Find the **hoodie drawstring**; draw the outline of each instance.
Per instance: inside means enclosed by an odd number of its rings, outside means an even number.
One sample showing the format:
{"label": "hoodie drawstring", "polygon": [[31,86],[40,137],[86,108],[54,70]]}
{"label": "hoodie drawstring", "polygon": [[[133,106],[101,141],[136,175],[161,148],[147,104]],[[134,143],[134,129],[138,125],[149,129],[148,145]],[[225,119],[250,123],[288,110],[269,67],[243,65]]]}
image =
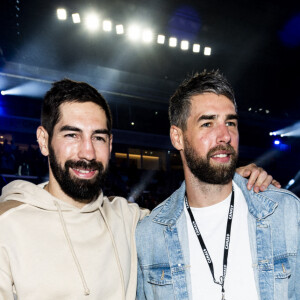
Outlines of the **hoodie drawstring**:
{"label": "hoodie drawstring", "polygon": [[69,248],[71,252],[79,274],[83,285],[84,291],[84,295],[89,295],[90,293],[90,291],[88,287],[83,273],[77,257],[72,244],[63,216],[59,203],[56,201],[54,201],[54,203],[57,208],[62,226],[64,231],[65,236],[67,240]]}
{"label": "hoodie drawstring", "polygon": [[103,218],[105,224],[107,228],[113,245],[115,257],[116,257],[116,261],[117,263],[120,276],[121,283],[122,287],[122,291],[123,299],[125,299],[126,292],[125,291],[125,284],[124,277],[123,273],[119,256],[116,244],[114,239],[113,234],[110,228],[107,220],[104,213],[100,206],[99,211]]}

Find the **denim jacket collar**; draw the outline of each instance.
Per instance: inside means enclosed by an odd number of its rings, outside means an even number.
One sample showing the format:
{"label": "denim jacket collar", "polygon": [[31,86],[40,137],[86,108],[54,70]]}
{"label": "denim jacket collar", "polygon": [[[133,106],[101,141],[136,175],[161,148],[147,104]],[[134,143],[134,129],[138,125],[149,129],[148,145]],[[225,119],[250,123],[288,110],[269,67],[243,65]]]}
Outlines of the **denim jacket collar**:
{"label": "denim jacket collar", "polygon": [[[174,226],[177,222],[183,211],[184,206],[184,202],[185,190],[186,190],[185,185],[185,181],[184,181],[179,189],[174,192],[164,203],[163,207],[162,208],[157,215],[153,218],[153,222],[168,226]],[[162,206],[160,205],[155,209],[158,209]]]}
{"label": "denim jacket collar", "polygon": [[[272,200],[266,196],[266,194],[259,193],[255,193],[253,190],[249,191],[246,186],[247,179],[242,177],[236,173],[234,177],[234,181],[241,189],[243,193],[247,203],[250,214],[255,218],[259,220],[263,219],[274,213],[275,210],[278,205],[277,202]],[[184,206],[184,198],[186,189],[185,182],[183,182],[180,188],[171,195],[164,203],[163,207],[153,219],[153,222],[168,226],[174,226],[182,213]],[[159,205],[156,209],[160,209]]]}
{"label": "denim jacket collar", "polygon": [[[242,191],[247,203],[248,207],[248,209],[251,215],[258,220],[264,219],[268,217],[269,215],[273,214],[278,204],[277,202],[267,197],[267,193],[255,193],[252,188],[249,192],[246,185],[247,181],[247,180],[236,173],[234,177],[234,181],[239,187]],[[269,186],[267,190],[271,190],[273,188]]]}

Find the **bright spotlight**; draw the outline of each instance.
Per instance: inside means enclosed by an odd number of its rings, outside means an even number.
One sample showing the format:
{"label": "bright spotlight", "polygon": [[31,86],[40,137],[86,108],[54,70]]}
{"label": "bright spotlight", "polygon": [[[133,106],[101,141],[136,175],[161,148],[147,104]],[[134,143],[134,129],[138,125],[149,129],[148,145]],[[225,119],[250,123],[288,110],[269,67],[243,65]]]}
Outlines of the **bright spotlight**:
{"label": "bright spotlight", "polygon": [[193,52],[195,53],[199,53],[200,51],[200,44],[193,44]]}
{"label": "bright spotlight", "polygon": [[165,36],[163,35],[158,35],[157,39],[157,43],[160,44],[164,44],[165,42]]}
{"label": "bright spotlight", "polygon": [[143,31],[142,35],[142,39],[145,43],[149,43],[153,41],[153,32],[149,29],[147,29]]}
{"label": "bright spotlight", "polygon": [[76,13],[72,14],[72,19],[73,23],[76,23],[74,24],[79,23],[81,22],[81,21],[79,13]]}
{"label": "bright spotlight", "polygon": [[49,87],[49,83],[44,82],[46,83],[36,82],[31,81],[24,84],[16,86],[6,90],[2,91],[1,92],[2,95],[8,95],[21,96],[38,97],[42,97],[45,93]]}
{"label": "bright spotlight", "polygon": [[211,55],[211,48],[209,47],[205,47],[204,50],[204,55],[209,56]]}
{"label": "bright spotlight", "polygon": [[294,124],[285,128],[278,130],[275,132],[273,132],[273,134],[276,133],[278,135],[282,135],[290,137],[291,136],[299,137],[300,135],[300,121],[299,121]]}
{"label": "bright spotlight", "polygon": [[103,30],[107,32],[110,32],[112,29],[112,22],[109,20],[104,20],[103,23]]}
{"label": "bright spotlight", "polygon": [[58,8],[60,9],[57,9],[57,18],[60,20],[66,20],[67,18],[67,14],[66,9],[62,8]]}
{"label": "bright spotlight", "polygon": [[281,144],[280,140],[274,140],[273,144],[274,142],[274,146],[275,144],[276,146]]}
{"label": "bright spotlight", "polygon": [[169,40],[169,46],[172,47],[176,47],[177,45],[177,38],[173,37],[170,37]]}
{"label": "bright spotlight", "polygon": [[133,25],[129,27],[128,30],[128,36],[130,39],[135,41],[139,39],[140,35],[140,28],[134,25]]}
{"label": "bright spotlight", "polygon": [[184,50],[188,50],[189,48],[189,42],[185,40],[182,40],[181,43],[181,49]]}
{"label": "bright spotlight", "polygon": [[288,184],[291,186],[292,185],[296,182],[295,181],[294,179],[291,179]]}
{"label": "bright spotlight", "polygon": [[124,34],[124,29],[123,25],[119,24],[117,25],[116,26],[116,33],[119,35]]}
{"label": "bright spotlight", "polygon": [[97,30],[99,27],[99,18],[98,16],[94,14],[91,14],[87,16],[85,23],[88,29],[92,31]]}

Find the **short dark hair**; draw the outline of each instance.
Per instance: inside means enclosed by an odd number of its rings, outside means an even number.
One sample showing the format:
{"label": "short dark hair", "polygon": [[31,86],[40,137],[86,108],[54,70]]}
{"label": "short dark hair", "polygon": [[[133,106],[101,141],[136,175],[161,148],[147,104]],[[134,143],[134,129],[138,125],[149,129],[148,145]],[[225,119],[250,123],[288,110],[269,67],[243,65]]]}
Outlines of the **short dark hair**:
{"label": "short dark hair", "polygon": [[49,141],[51,141],[54,127],[60,119],[60,106],[64,103],[78,102],[82,103],[87,102],[92,102],[100,106],[104,110],[107,120],[107,128],[110,134],[111,133],[112,125],[112,117],[110,109],[108,104],[101,94],[93,87],[88,84],[84,82],[78,82],[68,79],[63,79],[63,80],[52,83],[52,87],[45,95],[42,107],[41,123],[48,133],[49,137]]}
{"label": "short dark hair", "polygon": [[201,74],[198,73],[184,80],[182,84],[178,88],[170,99],[169,104],[169,116],[170,124],[178,127],[185,131],[187,124],[187,120],[190,114],[191,98],[193,96],[209,92],[225,96],[234,104],[236,111],[237,107],[234,95],[234,92],[231,86],[225,77],[218,70],[208,71],[204,70]]}

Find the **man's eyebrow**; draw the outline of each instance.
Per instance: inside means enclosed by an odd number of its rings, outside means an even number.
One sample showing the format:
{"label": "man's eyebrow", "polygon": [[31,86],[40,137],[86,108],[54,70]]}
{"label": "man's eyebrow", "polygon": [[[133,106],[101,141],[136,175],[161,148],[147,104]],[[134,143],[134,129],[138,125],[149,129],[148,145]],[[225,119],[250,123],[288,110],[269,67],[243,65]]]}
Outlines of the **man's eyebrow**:
{"label": "man's eyebrow", "polygon": [[94,131],[93,134],[105,134],[110,135],[110,133],[108,129],[98,129]]}
{"label": "man's eyebrow", "polygon": [[60,129],[60,132],[65,131],[70,131],[81,132],[82,130],[78,128],[73,126],[66,125],[64,126]]}
{"label": "man's eyebrow", "polygon": [[202,120],[213,120],[217,118],[217,115],[202,115],[197,119],[197,123],[198,122]]}
{"label": "man's eyebrow", "polygon": [[238,120],[239,118],[240,117],[236,114],[230,114],[226,116],[226,120],[234,120],[232,119]]}
{"label": "man's eyebrow", "polygon": [[[80,128],[68,125],[63,126],[60,130],[60,132],[67,131],[82,132],[82,130]],[[110,134],[108,129],[98,129],[93,131],[93,134],[105,134],[109,135]]]}

